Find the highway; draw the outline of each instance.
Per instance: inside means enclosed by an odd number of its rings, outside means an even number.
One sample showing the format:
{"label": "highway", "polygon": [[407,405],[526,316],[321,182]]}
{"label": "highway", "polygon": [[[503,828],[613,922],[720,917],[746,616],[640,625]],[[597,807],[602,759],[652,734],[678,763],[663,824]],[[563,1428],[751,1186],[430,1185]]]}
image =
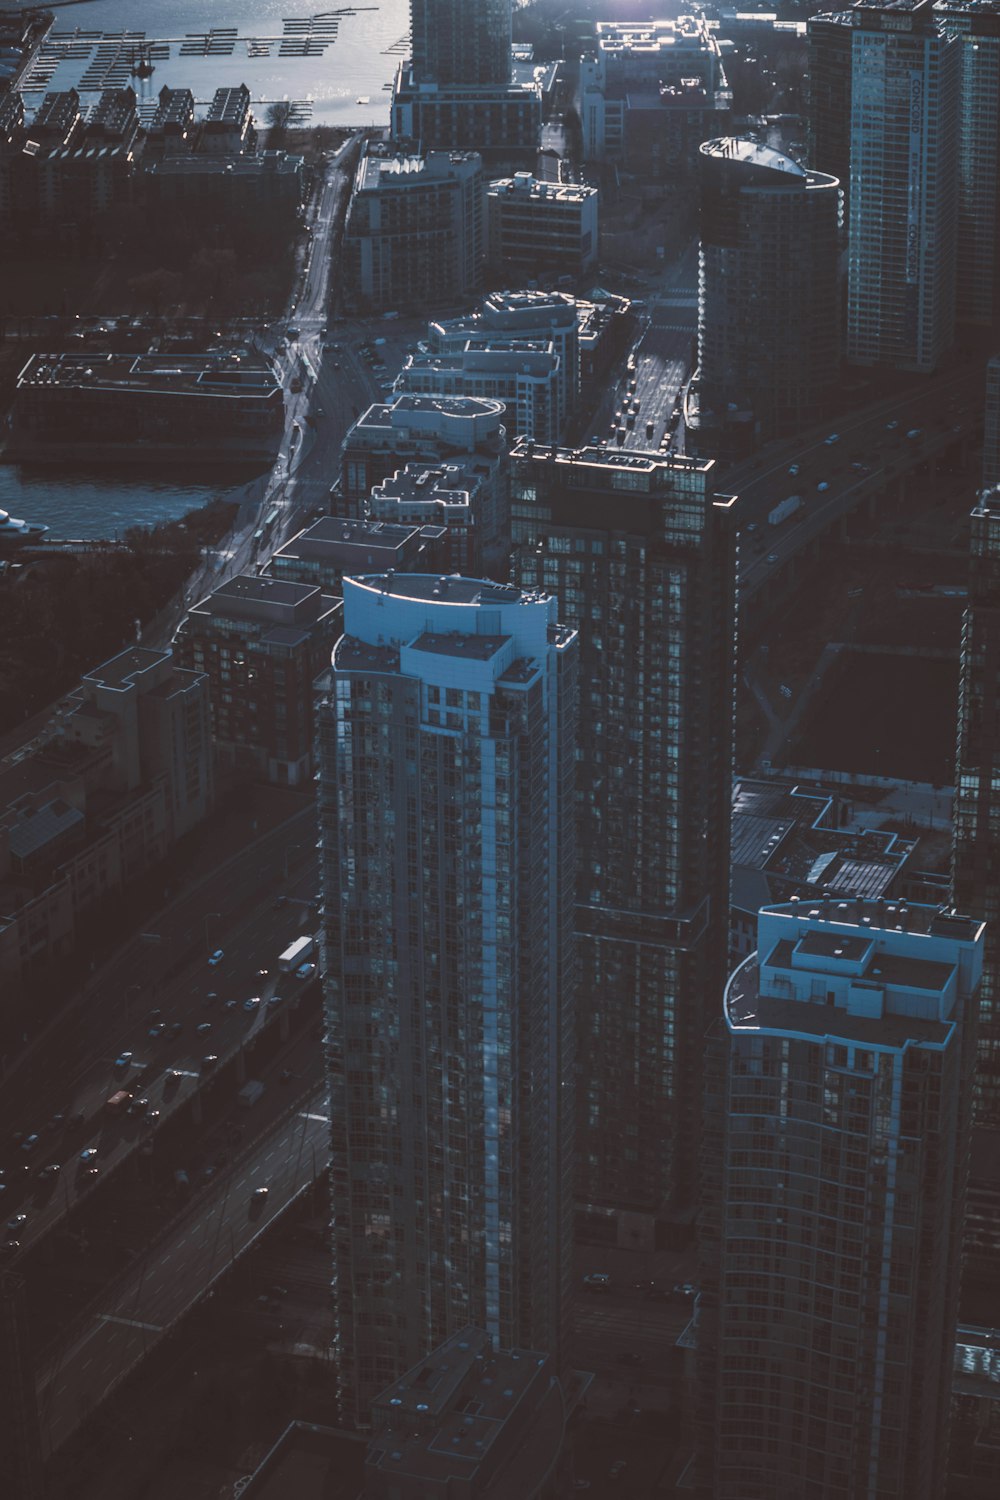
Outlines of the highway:
{"label": "highway", "polygon": [[[5,1263],[15,1263],[146,1139],[152,1127],[137,1117],[107,1115],[104,1103],[118,1087],[139,1093],[160,1116],[155,1131],[203,1085],[202,1057],[213,1054],[221,1067],[271,1023],[277,1023],[302,981],[281,976],[282,1003],[267,1004],[279,985],[275,960],[293,938],[316,927],[315,812],[309,807],[215,872],[157,918],[152,941],[132,940],[6,1076],[0,1105],[0,1140],[4,1141],[3,1214],[27,1213],[27,1223],[11,1231],[21,1249],[5,1254]],[[96,1146],[97,1180],[83,1174],[78,1163],[81,1150]],[[128,1068],[115,1069],[115,1059],[128,1050],[134,1055]],[[18,1137],[35,1134],[40,1139],[27,1153]],[[209,953],[219,947],[225,955],[217,965],[208,965]],[[135,1081],[147,1063],[152,1071],[139,1086]],[[167,1030],[155,1040],[147,1032],[160,1024]],[[258,996],[261,1004],[244,1010],[243,1002]],[[57,1174],[43,1175],[52,1163],[60,1168]]]}
{"label": "highway", "polygon": [[[967,441],[981,422],[982,373],[977,367],[930,378],[922,386],[832,420],[793,441],[764,450],[756,459],[724,472],[720,488],[739,496],[738,510],[743,541],[739,594],[743,603],[767,588],[773,577],[804,548],[818,541],[856,507],[874,500],[913,469]],[[803,500],[796,514],[777,526],[769,525],[766,518],[775,505],[795,494]]]}
{"label": "highway", "polygon": [[[63,1348],[39,1375],[38,1392],[44,1457],[56,1450],[173,1326],[252,1245],[286,1207],[325,1170],[329,1152],[329,1120],[324,1087],[306,1094],[291,1114],[261,1136],[223,1175],[215,1177],[125,1275],[109,1286],[80,1323],[73,1327]],[[255,1202],[252,1193],[263,1186],[269,1190],[264,1203]]]}

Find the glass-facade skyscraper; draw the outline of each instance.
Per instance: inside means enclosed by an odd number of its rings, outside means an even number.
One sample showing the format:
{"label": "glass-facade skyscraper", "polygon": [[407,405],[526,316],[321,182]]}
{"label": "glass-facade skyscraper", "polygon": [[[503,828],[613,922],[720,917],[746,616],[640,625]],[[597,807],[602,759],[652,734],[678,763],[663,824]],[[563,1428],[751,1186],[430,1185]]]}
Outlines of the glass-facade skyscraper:
{"label": "glass-facade skyscraper", "polygon": [[751,413],[754,436],[760,441],[799,431],[824,416],[839,368],[839,320],[838,242],[841,222],[841,194],[838,179],[806,169],[783,154],[750,140],[726,137],[705,142],[700,149],[700,248],[697,388],[702,419],[696,437],[700,451],[723,451],[705,445],[710,439],[709,413],[715,413],[721,439],[728,412]]}
{"label": "glass-facade skyscraper", "polygon": [[690,1202],[694,1193],[704,1030],[724,982],[727,941],[735,621],[733,501],[713,495],[714,462],[641,453],[539,448],[522,441],[512,450],[512,517],[516,578],[523,587],[555,592],[563,619],[580,635],[580,735],[578,752],[576,925],[580,970],[578,1042],[577,1195],[583,1204],[653,1216]]}
{"label": "glass-facade skyscraper", "polygon": [[859,4],[847,11],[811,18],[809,28],[811,166],[839,177],[845,189],[848,250],[846,356],[850,362],[927,373],[935,369],[954,341],[962,121],[962,41],[936,17],[930,0],[885,3]]}
{"label": "glass-facade skyscraper", "polygon": [[433,83],[441,87],[470,85],[506,87],[511,81],[512,0],[411,0],[411,51],[414,79],[418,84]]}
{"label": "glass-facade skyscraper", "polygon": [[709,1047],[700,1292],[692,1328],[698,1357],[700,1465],[696,1493],[712,1500],[872,1500],[939,1500],[946,1492],[946,1461],[969,1142],[974,1019],[983,948],[982,923],[931,907],[874,901],[820,899],[763,908],[758,917],[757,949],[732,973]]}
{"label": "glass-facade skyscraper", "polygon": [[373,1397],[452,1334],[470,1323],[487,1331],[500,1347],[543,1350],[560,1362],[570,1278],[573,1063],[573,781],[576,726],[577,633],[558,624],[556,597],[481,580],[391,573],[344,580],[344,630],[319,702],[322,867],[325,923],[327,1057],[331,1096],[333,1285],[340,1418],[365,1423]]}

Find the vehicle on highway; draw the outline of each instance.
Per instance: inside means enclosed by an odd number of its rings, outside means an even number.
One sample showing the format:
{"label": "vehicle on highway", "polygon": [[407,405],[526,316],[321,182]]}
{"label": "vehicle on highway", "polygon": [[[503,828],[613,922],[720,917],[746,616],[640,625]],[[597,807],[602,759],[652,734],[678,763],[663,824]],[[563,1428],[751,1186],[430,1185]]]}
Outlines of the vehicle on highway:
{"label": "vehicle on highway", "polygon": [[13,1215],[7,1222],[7,1228],[10,1233],[16,1236],[17,1234],[27,1222],[27,1216],[24,1212]]}
{"label": "vehicle on highway", "polygon": [[792,495],[775,505],[768,513],[767,522],[772,527],[781,525],[784,521],[794,514],[802,507],[803,501],[801,495]]}
{"label": "vehicle on highway", "polygon": [[111,1115],[121,1114],[130,1104],[133,1098],[132,1093],[125,1089],[119,1089],[112,1093],[105,1102],[105,1112]]}
{"label": "vehicle on highway", "polygon": [[826,492],[829,488],[829,483],[826,481],[818,481],[816,487],[818,492]]}
{"label": "vehicle on highway", "polygon": [[800,464],[796,463],[790,465],[787,472],[792,476],[797,476],[800,470]]}
{"label": "vehicle on highway", "polygon": [[201,1067],[203,1071],[210,1071],[219,1063],[219,1057],[215,1054],[207,1054],[201,1058]]}
{"label": "vehicle on highway", "polygon": [[908,439],[915,439],[922,435],[922,428],[915,428],[907,431],[906,435]]}
{"label": "vehicle on highway", "polygon": [[685,1299],[690,1299],[697,1295],[698,1289],[695,1284],[688,1282],[675,1284],[673,1288],[673,1295],[678,1298]]}
{"label": "vehicle on highway", "polygon": [[17,1253],[20,1249],[20,1242],[15,1239],[11,1238],[4,1241],[2,1246],[2,1250],[5,1255],[12,1255]]}
{"label": "vehicle on highway", "polygon": [[899,427],[899,421],[894,419],[886,423],[886,430],[892,431]]}
{"label": "vehicle on highway", "polygon": [[245,1012],[251,1013],[257,1009],[261,1003],[260,997],[248,997],[243,1003],[243,1008]]}
{"label": "vehicle on highway", "polygon": [[197,1035],[207,1035],[212,1029],[212,1023],[207,1021],[198,1024],[195,1029]]}
{"label": "vehicle on highway", "polygon": [[115,1060],[113,1066],[115,1071],[124,1072],[128,1070],[132,1063],[134,1055],[133,1051],[123,1051]]}
{"label": "vehicle on highway", "polygon": [[172,1083],[177,1083],[184,1075],[183,1071],[177,1068],[172,1068],[167,1071],[166,1078],[167,1082]]}
{"label": "vehicle on highway", "polygon": [[148,1028],[147,1033],[148,1040],[158,1040],[163,1037],[167,1029],[165,1023],[159,1022]]}
{"label": "vehicle on highway", "polygon": [[208,963],[210,967],[216,966],[222,962],[225,956],[224,950],[218,949],[213,952],[208,959]]}
{"label": "vehicle on highway", "polygon": [[40,1180],[47,1181],[51,1180],[59,1174],[61,1170],[60,1164],[56,1163],[50,1163],[41,1169],[39,1176]]}
{"label": "vehicle on highway", "polygon": [[131,1117],[135,1117],[144,1114],[149,1106],[148,1098],[142,1097],[131,1099],[127,1107],[126,1113]]}
{"label": "vehicle on highway", "polygon": [[157,1109],[151,1109],[145,1115],[141,1123],[144,1128],[153,1128],[157,1124],[161,1117],[161,1112]]}
{"label": "vehicle on highway", "polygon": [[88,1147],[81,1151],[78,1159],[81,1165],[88,1166],[95,1160],[99,1153],[97,1147]]}
{"label": "vehicle on highway", "polygon": [[774,553],[769,553],[766,559],[767,563],[772,565],[777,563],[779,559],[778,554]]}
{"label": "vehicle on highway", "polygon": [[583,1278],[583,1286],[592,1293],[609,1293],[613,1284],[609,1273],[588,1273]]}
{"label": "vehicle on highway", "polygon": [[830,435],[824,440],[826,445],[834,445],[840,441],[840,435],[836,433]]}
{"label": "vehicle on highway", "polygon": [[318,968],[314,962],[307,962],[302,964],[295,970],[295,977],[301,980],[306,980],[312,978]]}
{"label": "vehicle on highway", "polygon": [[310,958],[315,947],[315,939],[308,934],[304,934],[293,941],[282,953],[278,960],[278,968],[281,973],[293,973],[299,965]]}
{"label": "vehicle on highway", "polygon": [[300,336],[300,328],[295,325],[289,325],[286,330],[287,339],[298,339]]}
{"label": "vehicle on highway", "polygon": [[40,1140],[40,1136],[36,1133],[31,1133],[23,1138],[20,1142],[20,1148],[24,1153],[29,1154],[35,1150]]}
{"label": "vehicle on highway", "polygon": [[[169,1025],[169,1034],[171,1037],[175,1037],[181,1034],[184,1028],[184,1023],[180,1021],[175,1021]],[[210,999],[215,997],[206,997]]]}
{"label": "vehicle on highway", "polygon": [[266,1186],[259,1186],[253,1190],[251,1197],[251,1201],[255,1203],[263,1203],[268,1197],[270,1189]]}
{"label": "vehicle on highway", "polygon": [[62,1128],[65,1123],[65,1116],[62,1112],[57,1112],[50,1117],[45,1126],[46,1132],[53,1132]]}

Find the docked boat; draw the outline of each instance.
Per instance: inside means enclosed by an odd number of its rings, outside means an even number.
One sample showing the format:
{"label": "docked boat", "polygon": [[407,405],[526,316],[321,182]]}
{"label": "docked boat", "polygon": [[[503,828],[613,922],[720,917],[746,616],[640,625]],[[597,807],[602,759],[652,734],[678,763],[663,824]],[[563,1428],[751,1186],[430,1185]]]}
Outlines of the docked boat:
{"label": "docked boat", "polygon": [[14,518],[5,510],[0,509],[0,546],[39,540],[49,530],[47,526]]}

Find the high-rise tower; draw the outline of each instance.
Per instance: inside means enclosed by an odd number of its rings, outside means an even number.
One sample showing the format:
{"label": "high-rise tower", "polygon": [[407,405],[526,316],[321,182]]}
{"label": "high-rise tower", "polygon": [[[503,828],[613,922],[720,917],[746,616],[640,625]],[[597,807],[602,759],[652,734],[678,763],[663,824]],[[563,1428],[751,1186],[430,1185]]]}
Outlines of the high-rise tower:
{"label": "high-rise tower", "polygon": [[968,599],[963,632],[955,797],[952,899],[987,923],[983,977],[980,991],[976,1083],[976,1119],[979,1124],[1000,1128],[1000,488],[983,491],[971,517],[971,556]]}
{"label": "high-rise tower", "polygon": [[387,574],[344,580],[344,628],[320,708],[322,861],[325,910],[327,1047],[331,1097],[335,1349],[343,1420],[364,1422],[373,1396],[457,1330],[472,1322],[506,1347],[539,1348],[559,1360],[570,1275],[573,1063],[572,804],[576,723],[577,633],[557,624],[555,596],[462,577]]}
{"label": "high-rise tower", "polygon": [[701,1401],[699,1494],[717,1500],[872,1500],[939,1500],[944,1493],[969,1127],[974,1011],[982,961],[983,924],[931,908],[879,902],[820,900],[765,908],[759,914],[757,950],[732,973],[710,1047],[706,1129],[716,1128],[704,1152],[707,1185],[701,1291],[695,1314]]}
{"label": "high-rise tower", "polygon": [[933,372],[953,342],[962,120],[962,41],[936,17],[930,0],[880,0],[836,14],[809,20],[810,73],[814,76],[810,99],[810,139],[814,169],[840,176],[845,189],[848,249],[846,357],[850,362],[921,372]]}
{"label": "high-rise tower", "polygon": [[417,83],[433,83],[444,88],[455,85],[506,86],[511,81],[512,0],[411,0],[411,41],[414,78]]}
{"label": "high-rise tower", "polygon": [[956,314],[960,322],[995,327],[1000,319],[1000,84],[1000,0],[935,0],[934,13],[949,30],[959,33],[961,43],[962,102],[960,123],[957,284]]}
{"label": "high-rise tower", "polygon": [[723,442],[725,417],[732,410],[751,413],[754,435],[761,441],[794,432],[821,419],[837,378],[839,354],[838,242],[840,227],[840,185],[835,178],[807,170],[788,157],[747,139],[723,138],[705,142],[700,149],[700,260],[697,388],[703,424],[697,433],[700,451],[714,431]]}
{"label": "high-rise tower", "polygon": [[578,1053],[577,1194],[586,1203],[653,1216],[692,1200],[696,1178],[703,1038],[713,1001],[724,985],[727,942],[734,663],[734,562],[731,500],[713,496],[713,462],[602,450],[537,449],[521,441],[512,451],[512,524],[518,582],[557,593],[562,617],[580,632],[581,735],[578,753],[576,925],[580,968]]}

